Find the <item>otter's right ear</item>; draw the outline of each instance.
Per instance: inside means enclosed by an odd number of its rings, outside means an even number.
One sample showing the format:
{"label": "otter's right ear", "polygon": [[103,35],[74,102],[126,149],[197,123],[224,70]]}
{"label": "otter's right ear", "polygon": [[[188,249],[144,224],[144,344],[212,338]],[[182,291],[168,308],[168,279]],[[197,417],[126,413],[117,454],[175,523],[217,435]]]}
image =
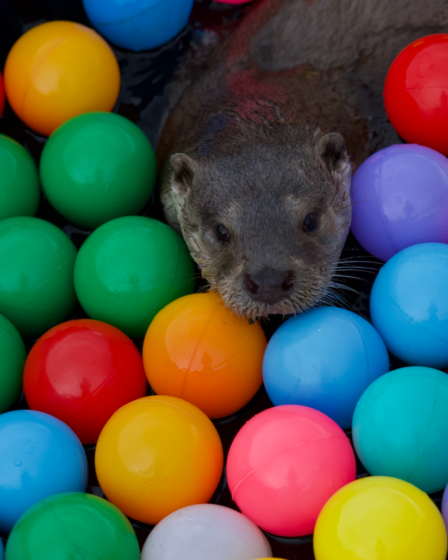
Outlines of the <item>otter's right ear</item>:
{"label": "otter's right ear", "polygon": [[341,134],[337,133],[330,133],[323,136],[317,143],[317,150],[331,176],[336,180],[336,183],[343,182],[350,176],[351,170],[351,166],[347,152],[345,142]]}
{"label": "otter's right ear", "polygon": [[171,187],[180,195],[184,195],[193,185],[194,178],[197,168],[196,164],[192,158],[183,153],[178,153],[171,156],[170,160],[170,164],[172,172],[171,179]]}

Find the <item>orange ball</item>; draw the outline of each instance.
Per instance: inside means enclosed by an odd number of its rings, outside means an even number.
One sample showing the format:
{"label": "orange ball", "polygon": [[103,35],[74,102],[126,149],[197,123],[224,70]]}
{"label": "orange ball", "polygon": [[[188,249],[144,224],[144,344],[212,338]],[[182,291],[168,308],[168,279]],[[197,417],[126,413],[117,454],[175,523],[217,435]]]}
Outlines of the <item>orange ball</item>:
{"label": "orange ball", "polygon": [[70,118],[83,113],[95,111],[111,111],[117,99],[120,86],[120,74],[118,64],[114,54],[106,42],[95,31],[80,24],[64,21],[53,21],[36,26],[20,37],[9,52],[4,69],[4,78],[6,94],[10,104],[20,119],[31,128],[39,133],[49,136],[57,127]]}
{"label": "orange ball", "polygon": [[122,407],[114,413],[101,432],[95,452],[95,470],[101,487],[108,499],[129,517],[150,524],[155,524],[171,513],[185,506],[209,502],[220,480],[223,466],[223,449],[217,430],[204,413],[190,403],[177,398],[162,396],[151,396],[136,400]]}
{"label": "orange ball", "polygon": [[178,397],[194,404],[211,418],[219,418],[234,413],[248,403],[262,385],[262,363],[267,342],[263,331],[259,323],[250,324],[247,320],[237,316],[225,306],[220,297],[211,292],[185,296],[174,301],[159,312],[151,323],[146,334],[143,347],[143,358],[146,375],[151,386],[156,393]]}

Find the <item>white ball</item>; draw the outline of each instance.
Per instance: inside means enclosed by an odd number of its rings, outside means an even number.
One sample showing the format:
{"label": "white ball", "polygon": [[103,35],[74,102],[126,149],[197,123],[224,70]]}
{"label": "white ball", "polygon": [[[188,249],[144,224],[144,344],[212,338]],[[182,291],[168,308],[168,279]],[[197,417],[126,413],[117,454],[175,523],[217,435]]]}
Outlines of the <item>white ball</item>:
{"label": "white ball", "polygon": [[162,520],[150,533],[142,549],[141,560],[254,560],[260,558],[272,556],[271,548],[265,536],[257,526],[242,514],[226,507],[212,504],[198,504],[179,509]]}

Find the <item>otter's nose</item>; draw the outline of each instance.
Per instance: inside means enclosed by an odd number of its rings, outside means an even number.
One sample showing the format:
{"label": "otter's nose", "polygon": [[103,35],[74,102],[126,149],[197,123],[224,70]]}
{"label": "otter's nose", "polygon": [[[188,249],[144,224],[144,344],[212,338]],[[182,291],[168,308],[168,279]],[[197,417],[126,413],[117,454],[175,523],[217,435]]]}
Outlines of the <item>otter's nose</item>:
{"label": "otter's nose", "polygon": [[285,297],[286,293],[293,289],[295,277],[293,271],[280,271],[271,267],[265,267],[253,274],[246,274],[245,279],[246,286],[250,293],[253,294],[253,299],[261,301],[268,304],[274,304]]}

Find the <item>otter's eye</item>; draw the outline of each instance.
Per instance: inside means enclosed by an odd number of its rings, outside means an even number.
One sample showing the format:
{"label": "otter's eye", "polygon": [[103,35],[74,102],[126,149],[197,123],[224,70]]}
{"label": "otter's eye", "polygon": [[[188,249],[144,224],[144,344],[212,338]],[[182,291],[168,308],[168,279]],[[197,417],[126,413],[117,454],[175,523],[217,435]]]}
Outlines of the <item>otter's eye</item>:
{"label": "otter's eye", "polygon": [[226,228],[222,225],[217,225],[215,229],[215,233],[216,237],[221,244],[228,244],[230,241],[230,234]]}
{"label": "otter's eye", "polygon": [[305,217],[302,228],[305,233],[313,232],[316,228],[317,226],[317,218],[315,214],[314,213],[310,213]]}

